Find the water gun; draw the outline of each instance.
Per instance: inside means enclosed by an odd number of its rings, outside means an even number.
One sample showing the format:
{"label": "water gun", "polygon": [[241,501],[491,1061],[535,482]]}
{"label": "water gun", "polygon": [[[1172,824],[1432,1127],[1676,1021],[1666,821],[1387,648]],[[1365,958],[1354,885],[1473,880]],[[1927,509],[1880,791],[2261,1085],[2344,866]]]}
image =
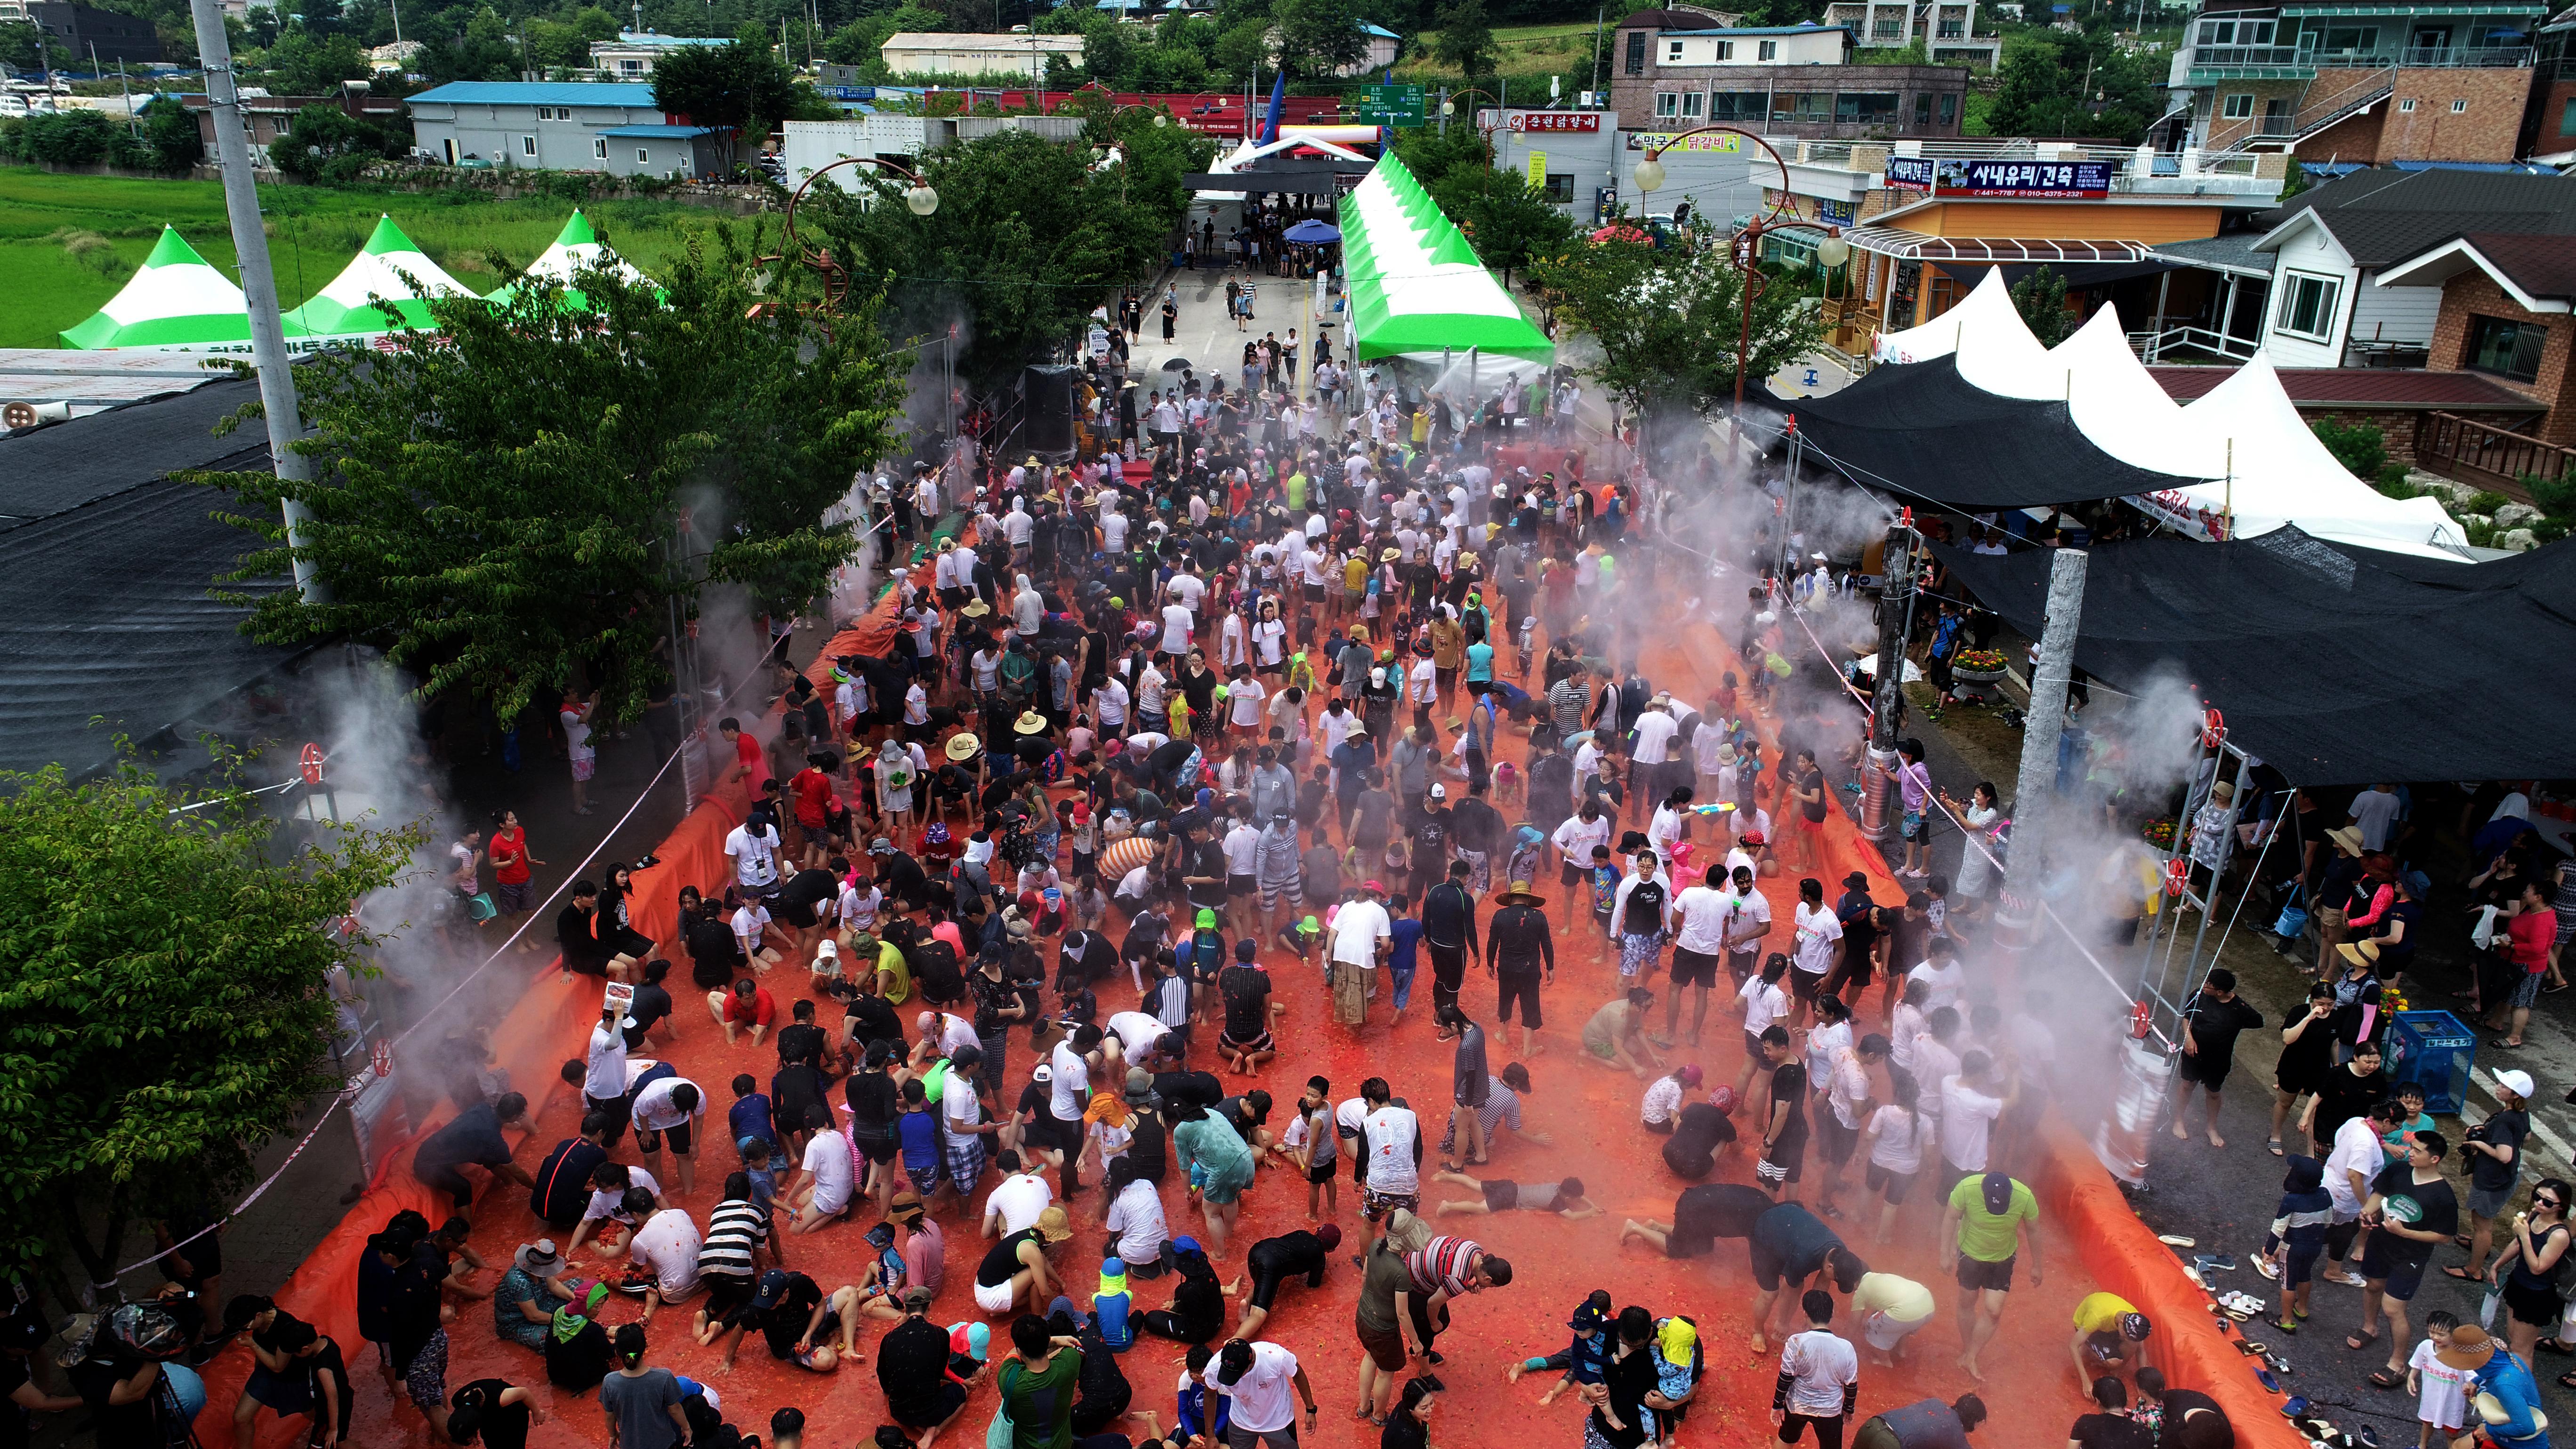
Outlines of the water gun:
{"label": "water gun", "polygon": [[1720,802],[1710,804],[1694,805],[1689,808],[1689,813],[1702,816],[1715,816],[1736,811],[1737,805],[1733,802]]}

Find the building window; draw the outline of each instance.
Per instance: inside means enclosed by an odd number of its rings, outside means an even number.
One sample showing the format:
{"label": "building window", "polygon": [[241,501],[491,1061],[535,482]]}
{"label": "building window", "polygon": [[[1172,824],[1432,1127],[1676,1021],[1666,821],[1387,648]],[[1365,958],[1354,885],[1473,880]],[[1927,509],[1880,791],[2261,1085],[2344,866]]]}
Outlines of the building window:
{"label": "building window", "polygon": [[1676,39],[1667,42],[1667,48],[1666,59],[1667,63],[1679,63],[1683,57],[1684,43],[1680,40]]}
{"label": "building window", "polygon": [[2199,22],[2198,44],[2206,46],[2267,46],[2273,44],[2276,22],[2272,20],[2206,20]]}
{"label": "building window", "polygon": [[1544,199],[1551,204],[1571,204],[1574,199],[1574,176],[1570,173],[1550,173],[1545,176]]}
{"label": "building window", "polygon": [[1717,91],[1710,94],[1710,120],[1722,122],[1759,122],[1764,118],[1766,93],[1758,91]]}
{"label": "building window", "polygon": [[2464,114],[2469,105],[2465,98],[2456,98],[2451,103],[2451,114]]}
{"label": "building window", "polygon": [[641,71],[641,61],[637,59],[621,59],[618,63],[618,68],[621,72],[632,73]]}
{"label": "building window", "polygon": [[2576,97],[2572,97],[2567,100],[2562,115],[2561,136],[2576,135]]}
{"label": "building window", "polygon": [[1929,93],[1919,93],[1914,97],[1913,122],[1917,128],[1928,128],[1932,123],[1933,96]]}
{"label": "building window", "polygon": [[1701,118],[1705,97],[1703,93],[1695,91],[1681,95],[1681,119],[1687,122],[1695,122]]}
{"label": "building window", "polygon": [[2222,118],[2234,120],[2251,118],[2253,111],[2253,95],[2249,93],[2233,93],[2222,96]]}
{"label": "building window", "polygon": [[537,141],[534,135],[523,135],[521,139],[522,143],[522,155],[534,158],[537,154]]}
{"label": "building window", "polygon": [[1872,35],[1875,40],[1895,40],[1901,38],[1904,21],[1899,18],[1882,18],[1872,21]]}
{"label": "building window", "polygon": [[1643,75],[1646,71],[1647,36],[1643,31],[1629,33],[1627,37],[1625,72],[1630,75]]}
{"label": "building window", "polygon": [[1830,93],[1775,93],[1771,117],[1772,123],[1828,123],[1834,118],[1834,96]]}
{"label": "building window", "polygon": [[1759,42],[1758,59],[1765,62],[1776,60],[1778,55],[1778,42],[1769,40]]}
{"label": "building window", "polygon": [[1679,115],[1679,97],[1676,93],[1666,92],[1658,92],[1655,97],[1655,115],[1658,120],[1673,120]]}
{"label": "building window", "polygon": [[641,165],[650,163],[650,154],[648,148],[638,147],[636,155],[637,164]]}
{"label": "building window", "polygon": [[1734,58],[1734,41],[1719,41],[1716,48],[1716,57],[1719,62],[1731,62]]}
{"label": "building window", "polygon": [[1900,97],[1894,93],[1862,92],[1844,92],[1836,96],[1836,121],[1878,124],[1892,124],[1897,120]]}
{"label": "building window", "polygon": [[594,158],[605,160],[608,154],[608,142],[605,136],[594,137]]}
{"label": "building window", "polygon": [[2335,327],[2337,301],[2341,284],[2339,279],[2295,273],[2287,274],[2275,322],[2276,331],[2320,341],[2329,340]]}
{"label": "building window", "polygon": [[2549,331],[2544,324],[2473,315],[2463,365],[2469,369],[2523,382],[2536,381]]}
{"label": "building window", "polygon": [[2405,98],[2400,100],[2398,108],[2401,113],[2412,113],[2416,108],[2416,101],[2412,98]]}
{"label": "building window", "polygon": [[1939,126],[1945,129],[1952,127],[1957,122],[1960,99],[1959,93],[1945,93],[1939,97]]}

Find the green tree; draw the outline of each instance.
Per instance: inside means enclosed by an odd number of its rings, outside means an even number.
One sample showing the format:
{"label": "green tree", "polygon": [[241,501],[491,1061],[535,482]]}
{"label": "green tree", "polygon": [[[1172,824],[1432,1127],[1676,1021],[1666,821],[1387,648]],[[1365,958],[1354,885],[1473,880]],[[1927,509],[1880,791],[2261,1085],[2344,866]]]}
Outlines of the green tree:
{"label": "green tree", "polygon": [[543,69],[586,66],[588,62],[588,43],[573,26],[549,19],[537,18],[524,22],[521,29],[527,60],[531,66]]}
{"label": "green tree", "polygon": [[1212,60],[1231,80],[1238,83],[1249,79],[1269,65],[1271,54],[1268,20],[1264,17],[1251,17],[1223,26],[1211,50]]}
{"label": "green tree", "polygon": [[284,32],[267,53],[268,66],[283,94],[299,96],[318,96],[336,93],[342,80],[367,80],[373,75],[370,59],[353,36],[338,34],[317,37],[300,28]]}
{"label": "green tree", "polygon": [[665,112],[686,116],[692,124],[714,129],[731,165],[744,128],[770,126],[789,114],[794,105],[789,72],[765,43],[744,37],[728,45],[685,47],[658,60],[653,75],[655,102]]}
{"label": "green tree", "polygon": [[1136,48],[1132,41],[1132,27],[1121,24],[1111,12],[1096,12],[1083,29],[1083,66],[1091,78],[1114,88],[1124,88],[1133,77],[1136,64]]}
{"label": "green tree", "polygon": [[171,171],[186,170],[203,157],[203,147],[198,119],[173,97],[156,96],[141,114],[141,136],[143,145],[151,150],[156,160],[156,169]]}
{"label": "green tree", "polygon": [[1445,129],[1436,123],[1419,128],[1398,128],[1394,133],[1394,148],[1397,155],[1424,188],[1437,194],[1455,172],[1491,170],[1492,149],[1468,112],[1452,119]]}
{"label": "green tree", "polygon": [[1272,15],[1278,34],[1279,64],[1298,77],[1313,80],[1332,78],[1367,57],[1369,37],[1359,28],[1360,18],[1351,0],[1276,0]]}
{"label": "green tree", "polygon": [[2011,299],[2027,327],[2043,347],[2055,347],[2072,329],[2073,324],[2065,308],[2067,285],[2066,278],[2051,267],[2045,265],[2010,288]]}
{"label": "green tree", "polygon": [[2408,470],[2404,464],[2392,461],[2388,456],[2384,433],[2379,427],[2364,423],[2345,424],[2330,418],[2316,421],[2311,427],[2320,442],[2348,472],[2384,490],[2403,483]]}
{"label": "green tree", "polygon": [[46,46],[44,34],[34,23],[18,20],[0,21],[0,62],[18,69],[33,70],[46,68]]}
{"label": "green tree", "polygon": [[395,881],[422,837],[415,828],[336,827],[298,849],[226,779],[208,793],[167,787],[129,757],[107,775],[73,784],[57,766],[36,774],[0,773],[0,1096],[9,1117],[0,1164],[0,1250],[13,1276],[50,1277],[55,1254],[68,1249],[94,1282],[110,1279],[131,1222],[242,1185],[256,1149],[332,1083],[325,1048],[335,1012],[325,984],[333,968],[369,969],[361,951],[375,941],[325,928],[356,899]]}
{"label": "green tree", "polygon": [[2142,59],[2119,48],[2115,34],[2105,28],[2074,34],[2051,29],[2033,30],[1997,71],[1997,89],[1987,125],[1996,135],[2094,137],[2133,143],[2142,138],[2149,120],[2163,108],[2154,90],[2156,79]]}
{"label": "green tree", "polygon": [[351,116],[334,105],[314,104],[301,107],[286,133],[268,147],[276,168],[300,180],[353,181],[371,162],[403,156],[413,144],[409,132]]}
{"label": "green tree", "polygon": [[1580,245],[1530,264],[1532,286],[1555,307],[1559,317],[1594,335],[1603,356],[1591,374],[1632,410],[1644,414],[1683,409],[1700,412],[1732,402],[1739,340],[1749,336],[1746,376],[1761,379],[1811,351],[1822,337],[1814,303],[1791,286],[1775,282],[1756,290],[1749,333],[1742,328],[1745,276],[1716,247],[1680,254],[1659,252],[1646,244],[1615,241]]}
{"label": "green tree", "polygon": [[1438,18],[1438,35],[1435,54],[1442,63],[1458,66],[1463,76],[1470,80],[1489,73],[1495,52],[1494,39],[1482,0],[1459,0],[1441,11]]}
{"label": "green tree", "polygon": [[120,144],[126,139],[125,127],[97,111],[65,111],[54,114],[31,116],[20,122],[16,134],[18,149],[27,159],[52,165],[89,166],[117,159]]}
{"label": "green tree", "polygon": [[[819,522],[859,471],[893,446],[901,378],[865,317],[832,323],[796,307],[803,271],[755,293],[752,257],[776,243],[759,227],[744,241],[728,225],[666,265],[658,287],[592,273],[574,282],[587,307],[569,308],[561,291],[512,275],[513,294],[498,306],[466,299],[433,301],[441,345],[362,357],[330,355],[311,363],[304,396],[315,433],[302,443],[321,476],[291,484],[264,473],[200,476],[241,495],[245,524],[272,540],[227,581],[288,576],[292,560],[276,517],[286,496],[311,508],[299,549],[331,591],[329,604],[306,604],[291,589],[251,596],[250,633],[277,644],[341,638],[372,644],[423,679],[423,694],[466,689],[506,719],[583,675],[614,719],[633,720],[668,672],[655,647],[672,599],[692,607],[700,579],[745,585],[765,608],[802,606],[858,548],[851,525]],[[684,513],[697,541],[674,552]]]}
{"label": "green tree", "polygon": [[1501,272],[1507,286],[1513,269],[1526,266],[1535,258],[1561,254],[1576,243],[1576,229],[1569,217],[1529,185],[1523,174],[1480,165],[1453,169],[1435,186],[1427,187],[1442,210],[1464,232],[1482,263]]}
{"label": "green tree", "polygon": [[622,27],[619,19],[606,10],[597,6],[585,5],[576,10],[571,17],[572,25],[585,42],[613,40],[619,36]]}
{"label": "green tree", "polygon": [[1153,127],[1144,112],[1122,114],[1116,133],[1128,157],[1126,166],[1092,170],[1087,144],[1069,147],[1026,132],[1007,132],[940,150],[925,159],[922,174],[941,196],[935,215],[918,218],[896,199],[894,185],[874,176],[848,182],[858,196],[819,187],[809,196],[835,257],[855,278],[886,278],[887,330],[904,334],[942,330],[963,312],[972,341],[959,357],[959,372],[977,385],[996,383],[1070,334],[1100,297],[1146,273],[1160,259],[1187,200],[1178,178],[1208,161],[1215,142],[1182,126]]}

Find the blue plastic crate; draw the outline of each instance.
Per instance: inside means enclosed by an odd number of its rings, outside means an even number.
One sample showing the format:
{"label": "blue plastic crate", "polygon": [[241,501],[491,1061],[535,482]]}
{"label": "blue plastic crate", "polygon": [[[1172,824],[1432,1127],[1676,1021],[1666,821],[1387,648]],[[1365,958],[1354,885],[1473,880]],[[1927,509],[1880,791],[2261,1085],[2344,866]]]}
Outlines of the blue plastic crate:
{"label": "blue plastic crate", "polygon": [[2424,1092],[2427,1112],[2440,1115],[2457,1115],[2466,1100],[2478,1038],[2470,1028],[2449,1012],[2428,1010],[2395,1012],[2387,1042],[2386,1071],[2392,1084],[2417,1083]]}

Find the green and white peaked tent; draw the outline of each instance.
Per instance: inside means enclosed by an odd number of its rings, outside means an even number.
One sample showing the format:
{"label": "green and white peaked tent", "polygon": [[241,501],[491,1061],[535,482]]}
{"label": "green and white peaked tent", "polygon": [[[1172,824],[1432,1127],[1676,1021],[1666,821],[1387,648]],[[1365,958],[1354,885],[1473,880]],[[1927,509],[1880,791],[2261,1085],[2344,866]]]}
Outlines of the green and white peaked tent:
{"label": "green and white peaked tent", "polygon": [[[428,257],[388,216],[381,216],[364,250],[320,293],[283,317],[287,336],[319,338],[376,336],[400,327],[434,330],[437,325],[423,296],[475,296]],[[391,303],[403,321],[395,324],[372,298]]]}
{"label": "green and white peaked tent", "polygon": [[1401,161],[1390,153],[1382,156],[1361,183],[1338,203],[1356,354],[1361,359],[1391,356],[1438,363],[1446,353],[1462,360],[1471,347],[1482,357],[1543,366],[1554,363],[1555,346],[1521,311]]}
{"label": "green and white peaked tent", "polygon": [[155,247],[140,269],[97,314],[60,334],[66,348],[219,353],[248,352],[250,337],[246,298],[237,284],[198,254],[173,227],[165,226]]}
{"label": "green and white peaked tent", "polygon": [[[599,240],[585,216],[576,208],[555,241],[527,268],[527,276],[565,286],[564,305],[574,311],[588,311],[587,299],[570,286],[579,272],[606,267],[628,282],[649,284],[650,280]],[[506,305],[517,291],[515,283],[495,290],[487,299],[496,305]]]}

